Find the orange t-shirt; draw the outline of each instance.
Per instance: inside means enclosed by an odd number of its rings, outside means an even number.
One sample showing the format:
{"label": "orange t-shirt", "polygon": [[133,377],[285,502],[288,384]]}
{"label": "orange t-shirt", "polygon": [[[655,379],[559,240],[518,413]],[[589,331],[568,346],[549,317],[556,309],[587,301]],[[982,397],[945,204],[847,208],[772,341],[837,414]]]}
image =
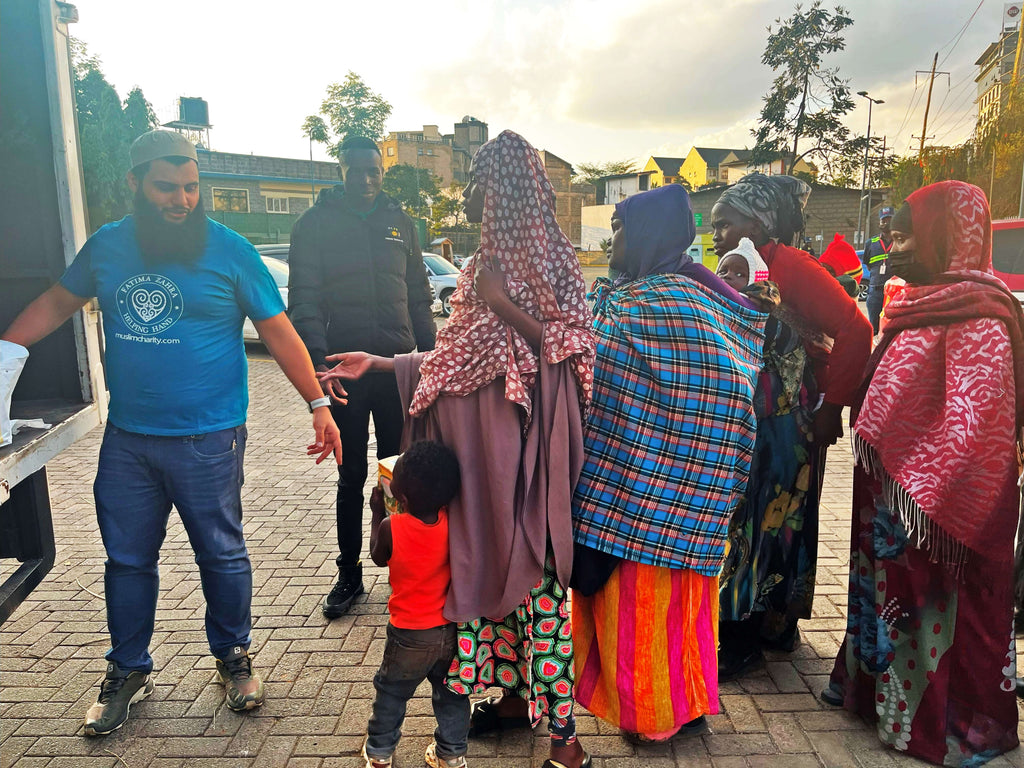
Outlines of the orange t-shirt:
{"label": "orange t-shirt", "polygon": [[442,615],[451,579],[448,542],[448,526],[447,511],[443,509],[438,511],[438,521],[428,526],[410,513],[402,513],[389,516],[392,536],[392,552],[388,564],[392,593],[388,605],[392,625],[404,629],[428,629],[449,623]]}

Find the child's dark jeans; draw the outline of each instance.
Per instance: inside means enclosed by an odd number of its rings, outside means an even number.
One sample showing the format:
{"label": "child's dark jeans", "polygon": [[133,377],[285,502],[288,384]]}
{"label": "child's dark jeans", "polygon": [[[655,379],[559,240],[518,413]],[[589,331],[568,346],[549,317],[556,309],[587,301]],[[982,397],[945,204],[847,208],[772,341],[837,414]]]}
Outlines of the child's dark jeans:
{"label": "child's dark jeans", "polygon": [[451,624],[424,630],[400,629],[388,623],[387,640],[382,663],[374,678],[374,686],[377,692],[368,728],[366,750],[367,756],[381,758],[389,756],[395,751],[399,741],[407,703],[423,679],[429,680],[432,687],[432,704],[437,726],[434,733],[438,757],[449,758],[466,754],[470,715],[470,697],[453,693],[446,687],[445,682],[452,661],[456,654],[456,625]]}

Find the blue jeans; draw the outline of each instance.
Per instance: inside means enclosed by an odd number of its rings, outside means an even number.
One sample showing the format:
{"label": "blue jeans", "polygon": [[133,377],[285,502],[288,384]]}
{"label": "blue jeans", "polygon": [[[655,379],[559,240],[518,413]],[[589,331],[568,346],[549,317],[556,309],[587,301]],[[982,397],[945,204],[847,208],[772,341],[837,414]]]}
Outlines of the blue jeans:
{"label": "blue jeans", "polygon": [[883,310],[884,300],[884,285],[877,285],[872,284],[869,288],[866,303],[869,320],[871,323],[874,335],[878,335],[880,322],[880,317]]}
{"label": "blue jeans", "polygon": [[242,530],[241,488],[243,483],[243,457],[247,432],[245,426],[185,437],[152,436],[124,431],[108,422],[101,447],[94,491],[99,527],[107,556],[105,567],[105,595],[111,648],[105,657],[125,671],[152,671],[153,661],[148,648],[153,633],[159,584],[158,561],[172,504],[178,511],[194,552],[207,605],[205,624],[211,652],[220,659],[237,646],[250,646],[252,574]]}
{"label": "blue jeans", "polygon": [[387,640],[382,663],[373,680],[377,693],[368,727],[367,756],[380,758],[390,756],[398,745],[408,702],[423,679],[429,680],[432,687],[432,704],[437,726],[434,733],[438,756],[446,759],[467,754],[468,746],[468,732],[470,724],[470,702],[468,696],[456,694],[447,688],[445,681],[456,650],[456,625],[450,624],[423,630],[400,629],[388,623]]}

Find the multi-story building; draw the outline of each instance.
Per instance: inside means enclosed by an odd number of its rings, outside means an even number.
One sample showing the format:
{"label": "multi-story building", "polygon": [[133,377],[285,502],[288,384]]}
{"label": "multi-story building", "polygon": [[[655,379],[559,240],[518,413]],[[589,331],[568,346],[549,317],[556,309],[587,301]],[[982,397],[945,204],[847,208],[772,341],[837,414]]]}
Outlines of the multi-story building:
{"label": "multi-story building", "polygon": [[256,243],[288,242],[292,226],[300,214],[312,205],[320,191],[340,183],[339,165],[335,162],[314,161],[211,151],[197,147],[201,193],[208,215],[237,231]]}
{"label": "multi-story building", "polygon": [[641,171],[651,172],[650,183],[651,188],[658,187],[681,182],[680,170],[685,158],[671,157],[659,157],[651,156]]}
{"label": "multi-story building", "polygon": [[691,190],[697,190],[710,184],[716,184],[724,181],[720,176],[720,165],[732,154],[745,152],[741,149],[693,147],[687,155],[679,170],[679,176],[686,180]]}
{"label": "multi-story building", "polygon": [[1013,79],[1019,35],[1019,29],[1011,29],[1003,32],[999,40],[990,44],[975,63],[979,69],[977,78],[978,131],[984,133],[998,117],[1009,96],[1010,86]]}
{"label": "multi-story building", "polygon": [[552,185],[555,196],[556,212],[556,220],[560,227],[574,245],[580,248],[582,233],[582,207],[594,205],[596,201],[596,188],[589,184],[574,184],[572,180],[573,170],[571,164],[550,152],[542,149],[539,153]]}
{"label": "multi-story building", "polygon": [[390,132],[379,144],[385,172],[391,167],[401,164],[427,169],[441,180],[441,187],[447,187],[453,183],[464,184],[468,182],[471,160],[476,151],[488,138],[488,124],[466,115],[462,121],[455,125],[453,134],[441,134],[438,125],[423,125],[422,130]]}

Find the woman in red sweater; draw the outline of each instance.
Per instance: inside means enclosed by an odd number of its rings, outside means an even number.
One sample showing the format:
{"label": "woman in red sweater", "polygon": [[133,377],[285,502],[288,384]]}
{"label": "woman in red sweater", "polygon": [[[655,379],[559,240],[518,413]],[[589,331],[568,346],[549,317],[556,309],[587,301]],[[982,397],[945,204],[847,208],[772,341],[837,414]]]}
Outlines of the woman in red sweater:
{"label": "woman in red sweater", "polygon": [[[762,661],[762,647],[792,651],[799,643],[797,620],[810,617],[813,598],[819,504],[826,449],[843,435],[842,409],[851,402],[860,383],[871,350],[872,326],[833,276],[809,254],[791,246],[804,227],[803,208],[812,188],[804,182],[791,176],[768,176],[754,172],[726,190],[712,210],[713,243],[719,257],[736,248],[743,237],[752,239],[769,270],[769,280],[774,282],[812,361],[817,388],[823,397],[810,425],[791,434],[794,459],[810,469],[800,473],[787,499],[773,499],[762,507],[771,514],[794,518],[794,525],[780,524],[778,529],[799,531],[799,537],[780,537],[766,544],[780,551],[756,553],[760,562],[773,562],[772,573],[763,573],[763,583],[750,584],[751,599],[745,603],[731,598],[721,616],[719,680],[736,678]],[[748,501],[772,493],[772,489],[747,488]],[[757,468],[751,468],[751,487],[759,483]],[[732,587],[723,576],[723,594]]]}

